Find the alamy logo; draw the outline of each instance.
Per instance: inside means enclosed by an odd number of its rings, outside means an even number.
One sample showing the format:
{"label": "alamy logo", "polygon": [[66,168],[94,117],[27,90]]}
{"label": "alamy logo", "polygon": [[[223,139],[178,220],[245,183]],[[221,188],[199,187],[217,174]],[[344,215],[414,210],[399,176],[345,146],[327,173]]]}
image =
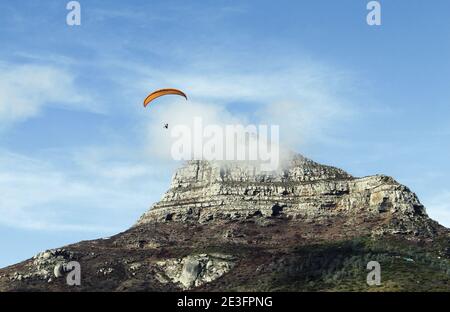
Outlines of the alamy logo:
{"label": "alamy logo", "polygon": [[369,261],[367,265],[367,270],[372,270],[368,273],[367,278],[367,284],[370,286],[380,286],[381,284],[381,267],[378,261]]}
{"label": "alamy logo", "polygon": [[174,160],[210,160],[239,161],[258,162],[261,171],[273,171],[277,169],[279,165],[279,125],[228,125],[223,126],[212,124],[204,126],[201,117],[195,117],[192,126],[184,125],[176,125],[171,128],[171,137],[176,140],[172,143],[171,151],[171,155]]}
{"label": "alamy logo", "polygon": [[381,24],[381,5],[379,1],[370,1],[367,5],[367,10],[371,10],[370,11],[367,16],[367,24],[371,26],[380,26]]}
{"label": "alamy logo", "polygon": [[81,25],[81,6],[79,2],[77,1],[71,1],[66,5],[66,9],[70,11],[67,15],[66,20],[67,25],[72,26],[77,26]]}
{"label": "alamy logo", "polygon": [[81,267],[79,262],[75,261],[70,261],[72,262],[57,264],[54,269],[54,274],[56,278],[62,277],[66,274],[66,281],[67,285],[72,286],[80,286],[81,284]]}

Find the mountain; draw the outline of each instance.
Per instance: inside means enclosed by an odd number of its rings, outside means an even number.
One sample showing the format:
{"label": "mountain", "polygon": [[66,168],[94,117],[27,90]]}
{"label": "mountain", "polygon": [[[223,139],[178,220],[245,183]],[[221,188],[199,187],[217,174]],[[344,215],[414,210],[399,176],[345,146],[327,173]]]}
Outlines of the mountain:
{"label": "mountain", "polygon": [[[207,291],[399,291],[450,291],[450,231],[429,218],[424,207],[413,192],[390,177],[382,175],[357,178],[340,169],[320,164],[296,154],[281,170],[274,172],[261,172],[255,164],[236,162],[189,161],[175,173],[169,190],[128,230],[109,238],[82,242],[56,249],[43,252],[28,260],[0,270],[0,291],[30,290],[98,291],[178,291],[182,290]],[[381,285],[371,287],[367,283],[367,263],[377,260],[381,269]],[[81,266],[81,286],[67,286],[68,264],[76,260]]]}

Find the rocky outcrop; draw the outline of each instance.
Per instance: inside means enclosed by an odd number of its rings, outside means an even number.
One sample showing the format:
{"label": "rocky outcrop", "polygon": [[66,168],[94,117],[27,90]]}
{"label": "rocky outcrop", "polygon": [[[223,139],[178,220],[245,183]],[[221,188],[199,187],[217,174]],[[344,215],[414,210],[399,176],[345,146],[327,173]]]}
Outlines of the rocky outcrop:
{"label": "rocky outcrop", "polygon": [[157,265],[162,269],[162,273],[158,273],[158,279],[163,283],[167,283],[169,280],[176,284],[180,285],[181,288],[187,290],[204,284],[212,281],[220,277],[232,269],[235,259],[233,256],[214,253],[216,254],[208,254],[190,255],[186,257],[178,259],[170,259],[158,262]]}
{"label": "rocky outcrop", "polygon": [[316,220],[338,216],[351,218],[357,215],[370,219],[387,219],[382,228],[374,229],[374,233],[381,234],[387,232],[433,235],[433,226],[429,221],[424,208],[414,193],[388,176],[378,175],[361,178],[356,178],[340,169],[319,164],[297,154],[283,170],[267,173],[259,172],[257,167],[247,164],[199,161],[190,161],[175,173],[170,188],[160,201],[141,217],[137,225],[153,222],[170,222],[174,221],[207,223],[224,220],[242,220],[258,217],[266,218],[285,217],[294,220]]}
{"label": "rocky outcrop", "polygon": [[33,257],[31,262],[26,266],[24,271],[20,272],[15,272],[9,276],[9,281],[18,281],[30,279],[38,279],[50,282],[56,277],[57,278],[61,277],[65,269],[65,265],[71,261],[74,257],[73,252],[68,251],[64,249],[53,249],[38,253],[38,254]]}

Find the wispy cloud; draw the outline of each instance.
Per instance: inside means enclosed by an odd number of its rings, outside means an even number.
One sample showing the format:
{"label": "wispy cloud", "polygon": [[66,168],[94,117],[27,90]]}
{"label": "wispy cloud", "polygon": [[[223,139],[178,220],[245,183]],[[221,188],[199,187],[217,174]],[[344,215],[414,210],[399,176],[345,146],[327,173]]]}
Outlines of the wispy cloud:
{"label": "wispy cloud", "polygon": [[290,149],[300,151],[304,144],[320,141],[325,142],[334,140],[334,128],[340,123],[349,122],[360,113],[360,107],[353,98],[352,89],[353,78],[351,74],[311,62],[303,65],[293,64],[289,67],[280,66],[271,70],[260,69],[256,66],[244,73],[237,73],[224,67],[207,65],[193,69],[183,68],[176,72],[161,73],[150,68],[142,71],[146,66],[138,66],[140,79],[132,84],[138,93],[144,94],[150,90],[165,86],[177,87],[187,92],[190,99],[188,103],[177,101],[158,103],[151,107],[144,121],[149,124],[150,149],[155,150],[168,149],[167,144],[161,144],[167,140],[168,133],[161,129],[162,123],[179,124],[192,124],[193,117],[200,116],[208,124],[259,123],[270,125],[280,125],[281,143]]}
{"label": "wispy cloud", "polygon": [[37,157],[33,158],[2,150],[0,156],[0,224],[18,228],[59,231],[65,230],[72,231],[90,231],[102,233],[122,229],[122,222],[127,219],[129,225],[133,223],[135,218],[145,211],[149,204],[160,196],[168,181],[159,182],[153,176],[159,170],[151,170],[151,165],[147,164],[127,162],[120,162],[110,163],[104,156],[103,152],[91,152],[97,156],[87,155],[84,159],[84,163],[79,163],[79,156],[65,152],[65,158],[76,164],[70,168]]}
{"label": "wispy cloud", "polygon": [[54,106],[65,108],[85,110],[99,112],[99,107],[95,105],[90,97],[79,90],[76,85],[74,76],[69,72],[61,68],[49,65],[36,65],[32,64],[22,65],[0,63],[0,121],[2,125],[7,125],[18,121],[22,121],[40,114],[45,107]]}

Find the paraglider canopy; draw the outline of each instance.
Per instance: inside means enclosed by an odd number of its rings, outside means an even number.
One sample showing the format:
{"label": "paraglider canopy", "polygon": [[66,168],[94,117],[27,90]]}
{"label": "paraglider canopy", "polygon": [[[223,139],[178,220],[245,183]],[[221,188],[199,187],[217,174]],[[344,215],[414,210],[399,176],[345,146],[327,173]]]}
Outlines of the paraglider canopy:
{"label": "paraglider canopy", "polygon": [[178,95],[184,97],[187,101],[187,97],[185,93],[177,89],[161,89],[156,91],[155,91],[148,95],[144,101],[144,107],[145,107],[151,102],[157,98],[166,95]]}

